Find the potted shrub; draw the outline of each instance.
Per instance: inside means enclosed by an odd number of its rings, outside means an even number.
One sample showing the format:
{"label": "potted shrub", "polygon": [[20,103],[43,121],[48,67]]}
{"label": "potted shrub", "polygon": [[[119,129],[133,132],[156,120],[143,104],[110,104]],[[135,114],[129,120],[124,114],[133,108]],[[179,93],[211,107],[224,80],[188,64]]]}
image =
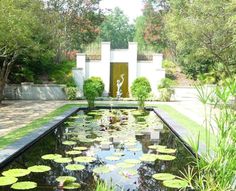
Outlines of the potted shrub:
{"label": "potted shrub", "polygon": [[94,104],[96,97],[101,97],[104,90],[104,84],[101,78],[99,77],[92,77],[84,81],[83,89],[84,95],[88,103],[88,107],[90,108],[94,108]]}
{"label": "potted shrub", "polygon": [[173,85],[173,80],[172,80],[168,78],[164,78],[166,79],[162,79],[160,84],[158,85],[158,89],[160,93],[160,100],[163,101],[170,101],[171,97],[174,93],[174,89],[170,86]]}
{"label": "potted shrub", "polygon": [[140,77],[135,80],[134,81],[132,84],[131,88],[131,92],[133,97],[137,98],[139,107],[139,109],[144,110],[144,103],[147,98],[148,98],[149,94],[151,91],[151,87],[149,81],[148,82],[147,78],[143,77]]}

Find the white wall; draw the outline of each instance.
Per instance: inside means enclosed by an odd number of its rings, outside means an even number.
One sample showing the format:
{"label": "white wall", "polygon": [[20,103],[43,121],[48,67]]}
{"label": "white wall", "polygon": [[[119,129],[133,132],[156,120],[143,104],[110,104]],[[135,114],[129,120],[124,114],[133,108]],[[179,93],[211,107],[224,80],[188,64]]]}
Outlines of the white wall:
{"label": "white wall", "polygon": [[158,94],[157,85],[160,83],[161,79],[165,78],[165,70],[163,69],[159,69],[158,70],[157,65],[150,61],[141,61],[143,62],[138,62],[138,77],[146,77],[149,81],[151,85],[152,91],[154,94]]}
{"label": "white wall", "polygon": [[130,57],[128,49],[127,50],[125,49],[114,49],[116,50],[111,50],[111,62],[121,62],[125,63],[129,62],[129,57]]}
{"label": "white wall", "polygon": [[[108,75],[107,68],[104,67],[106,67],[104,63],[100,61],[91,61],[86,63],[88,71],[88,78],[93,76],[100,77],[101,77],[101,78],[105,85],[105,90],[104,95],[106,96],[108,94],[110,86],[110,75],[109,77],[109,81],[108,79]],[[110,72],[110,66],[109,68],[109,74]]]}
{"label": "white wall", "polygon": [[129,82],[129,86],[130,88],[134,80],[138,77],[138,73],[137,58],[137,43],[135,42],[129,42],[129,54],[128,59],[129,57],[128,68]]}

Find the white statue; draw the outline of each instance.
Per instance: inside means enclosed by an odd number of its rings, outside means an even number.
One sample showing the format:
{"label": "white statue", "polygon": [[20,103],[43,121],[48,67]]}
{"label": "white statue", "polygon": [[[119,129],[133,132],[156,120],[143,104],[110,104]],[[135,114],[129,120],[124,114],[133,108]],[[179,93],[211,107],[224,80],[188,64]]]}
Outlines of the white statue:
{"label": "white statue", "polygon": [[122,93],[121,87],[124,81],[124,74],[123,74],[119,77],[121,77],[121,80],[117,80],[117,98],[119,99],[121,97]]}

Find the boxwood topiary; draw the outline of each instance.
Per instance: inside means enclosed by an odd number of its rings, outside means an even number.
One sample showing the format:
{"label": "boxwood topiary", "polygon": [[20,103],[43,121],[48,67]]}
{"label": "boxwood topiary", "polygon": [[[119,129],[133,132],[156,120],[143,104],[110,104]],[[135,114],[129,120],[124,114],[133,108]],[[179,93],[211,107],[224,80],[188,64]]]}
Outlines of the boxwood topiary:
{"label": "boxwood topiary", "polygon": [[138,99],[139,109],[144,109],[144,103],[147,98],[148,98],[149,94],[151,91],[151,87],[149,82],[147,78],[143,77],[138,77],[140,78],[135,79],[133,83],[132,82],[131,90],[132,96]]}
{"label": "boxwood topiary", "polygon": [[96,97],[101,97],[104,90],[104,84],[101,78],[99,77],[92,77],[84,81],[83,89],[84,95],[88,103],[89,108],[94,108],[94,102]]}

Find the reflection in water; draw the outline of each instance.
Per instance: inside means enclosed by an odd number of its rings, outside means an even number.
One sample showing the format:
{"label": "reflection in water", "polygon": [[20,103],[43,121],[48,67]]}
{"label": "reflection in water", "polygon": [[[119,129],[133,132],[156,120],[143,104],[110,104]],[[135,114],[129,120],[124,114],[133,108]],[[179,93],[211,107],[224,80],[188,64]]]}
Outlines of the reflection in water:
{"label": "reflection in water", "polygon": [[[38,183],[38,188],[33,189],[39,191],[53,191],[60,190],[56,181],[57,176],[74,176],[82,186],[79,190],[84,191],[91,191],[95,190],[97,179],[107,180],[108,184],[111,180],[115,184],[118,191],[122,188],[126,191],[163,191],[172,190],[166,188],[159,182],[153,179],[152,175],[159,172],[168,172],[176,175],[180,175],[180,171],[193,159],[188,152],[178,140],[163,124],[152,111],[144,116],[134,116],[130,110],[115,110],[111,112],[107,110],[102,110],[85,116],[84,111],[79,111],[77,115],[72,117],[64,124],[59,127],[53,132],[41,140],[14,161],[8,166],[4,170],[12,168],[27,168],[34,165],[47,165],[51,167],[51,171],[44,173],[32,173],[26,177],[19,178],[20,181],[34,181]],[[154,144],[166,145],[169,148],[177,148],[176,159],[172,161],[163,161],[157,160],[154,162],[141,162],[130,169],[137,170],[138,175],[131,175],[129,169],[123,169],[117,168],[109,173],[97,175],[93,173],[93,169],[101,165],[108,164],[117,167],[117,163],[121,163],[128,159],[139,159],[145,153],[156,153],[156,151],[151,150],[147,147]],[[42,160],[40,156],[50,153],[58,153],[65,157],[70,157],[65,152],[73,149],[73,146],[66,146],[61,143],[66,140],[72,140],[77,142],[77,146],[84,146],[90,148],[86,151],[82,151],[82,155],[90,156],[94,156],[98,159],[94,162],[85,164],[85,169],[81,171],[70,171],[65,168],[66,164],[61,164],[50,161]],[[120,160],[116,161],[107,160],[106,158],[111,156],[116,152],[123,153]],[[11,187],[0,187],[0,191],[9,191]],[[72,156],[72,159],[78,156]]]}

